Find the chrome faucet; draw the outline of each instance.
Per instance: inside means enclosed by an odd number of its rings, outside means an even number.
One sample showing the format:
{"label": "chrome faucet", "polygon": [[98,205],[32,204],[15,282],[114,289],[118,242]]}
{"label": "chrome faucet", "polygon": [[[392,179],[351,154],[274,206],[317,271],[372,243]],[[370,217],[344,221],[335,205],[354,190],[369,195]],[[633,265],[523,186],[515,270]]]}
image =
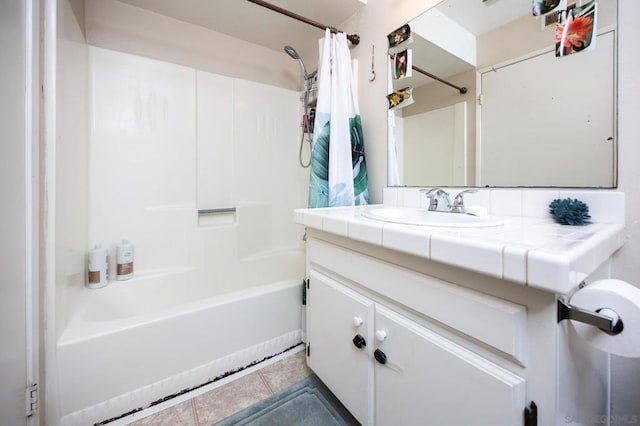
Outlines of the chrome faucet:
{"label": "chrome faucet", "polygon": [[466,213],[466,211],[464,205],[463,195],[466,193],[475,193],[478,191],[476,190],[471,190],[467,189],[462,191],[456,195],[454,199],[453,204],[451,208],[451,212],[454,213]]}
{"label": "chrome faucet", "polygon": [[449,194],[441,188],[436,187],[428,190],[426,189],[421,190],[421,192],[425,192],[428,199],[430,200],[428,210],[431,211],[458,213],[466,213],[465,209],[463,196],[467,193],[474,193],[478,191],[469,189],[459,192],[454,199],[452,204],[451,202]]}
{"label": "chrome faucet", "polygon": [[421,190],[421,192],[426,192],[426,197],[430,200],[428,210],[430,211],[451,212],[452,207],[450,199],[448,193],[442,189],[437,187],[429,190]]}

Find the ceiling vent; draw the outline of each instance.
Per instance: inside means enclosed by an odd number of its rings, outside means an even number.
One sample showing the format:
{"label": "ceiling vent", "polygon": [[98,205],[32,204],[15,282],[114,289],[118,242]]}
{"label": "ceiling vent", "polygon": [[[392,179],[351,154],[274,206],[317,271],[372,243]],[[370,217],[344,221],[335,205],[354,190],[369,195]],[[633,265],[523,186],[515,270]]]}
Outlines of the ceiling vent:
{"label": "ceiling vent", "polygon": [[[557,10],[553,11],[543,15],[541,20],[542,26],[541,30],[543,31],[551,26],[555,27],[558,22],[558,20],[562,11],[561,8]],[[578,5],[577,1],[568,5],[566,10],[568,11],[574,9]]]}

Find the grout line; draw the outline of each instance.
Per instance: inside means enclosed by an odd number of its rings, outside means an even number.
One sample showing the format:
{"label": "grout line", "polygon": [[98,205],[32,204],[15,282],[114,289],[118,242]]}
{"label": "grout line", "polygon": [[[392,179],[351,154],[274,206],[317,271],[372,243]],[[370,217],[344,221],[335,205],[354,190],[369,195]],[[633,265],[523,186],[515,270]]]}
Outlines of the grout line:
{"label": "grout line", "polygon": [[197,414],[197,410],[195,404],[195,398],[191,398],[190,400],[193,418],[196,426],[200,426],[200,422]]}
{"label": "grout line", "polygon": [[261,369],[257,371],[258,375],[270,393],[272,395],[276,393],[274,391],[262,373]]}

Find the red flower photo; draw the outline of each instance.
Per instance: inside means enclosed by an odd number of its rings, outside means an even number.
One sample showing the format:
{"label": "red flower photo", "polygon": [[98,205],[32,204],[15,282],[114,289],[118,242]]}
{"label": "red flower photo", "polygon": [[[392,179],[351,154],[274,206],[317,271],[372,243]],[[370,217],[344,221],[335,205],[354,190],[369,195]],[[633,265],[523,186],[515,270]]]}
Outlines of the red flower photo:
{"label": "red flower photo", "polygon": [[596,15],[596,7],[595,0],[582,7],[577,7],[566,12],[566,17],[563,23],[558,23],[556,27],[556,57],[569,55],[583,50],[590,46],[592,42]]}

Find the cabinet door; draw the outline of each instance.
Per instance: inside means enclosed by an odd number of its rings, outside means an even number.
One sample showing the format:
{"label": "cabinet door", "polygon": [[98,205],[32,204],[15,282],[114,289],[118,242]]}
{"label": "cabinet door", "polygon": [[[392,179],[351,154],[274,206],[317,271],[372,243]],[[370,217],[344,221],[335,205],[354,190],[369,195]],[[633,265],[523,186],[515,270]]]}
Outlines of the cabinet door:
{"label": "cabinet door", "polygon": [[[310,275],[310,287],[307,293],[308,323],[308,340],[310,347],[308,362],[310,367],[360,423],[364,425],[371,424],[373,395],[373,363],[367,353],[367,347],[358,348],[353,342],[354,336],[359,335],[366,341],[368,347],[371,343],[371,335],[373,323],[373,302],[361,296],[335,281],[313,270]],[[362,320],[362,324],[358,326],[354,322],[354,317]]]}
{"label": "cabinet door", "polygon": [[525,383],[524,379],[494,364],[470,351],[384,307],[376,305],[376,329],[386,332],[386,338],[382,341],[376,340],[375,346],[387,356],[387,364],[376,363],[375,416],[377,426],[398,425],[445,425],[510,426],[522,424],[525,404]]}

